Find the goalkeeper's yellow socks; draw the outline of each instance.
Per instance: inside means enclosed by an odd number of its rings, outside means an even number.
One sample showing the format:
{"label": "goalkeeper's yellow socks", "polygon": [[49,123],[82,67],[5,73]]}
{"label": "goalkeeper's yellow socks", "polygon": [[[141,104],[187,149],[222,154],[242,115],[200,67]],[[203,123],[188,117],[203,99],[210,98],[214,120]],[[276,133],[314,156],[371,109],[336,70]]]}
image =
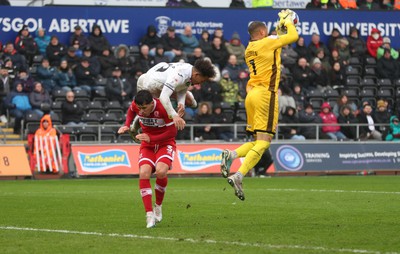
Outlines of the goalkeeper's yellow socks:
{"label": "goalkeeper's yellow socks", "polygon": [[255,140],[255,145],[251,148],[250,149],[245,157],[245,158],[242,164],[239,169],[239,171],[243,176],[245,175],[258,163],[266,149],[268,149],[270,145],[270,142],[263,140],[257,140],[256,142]]}

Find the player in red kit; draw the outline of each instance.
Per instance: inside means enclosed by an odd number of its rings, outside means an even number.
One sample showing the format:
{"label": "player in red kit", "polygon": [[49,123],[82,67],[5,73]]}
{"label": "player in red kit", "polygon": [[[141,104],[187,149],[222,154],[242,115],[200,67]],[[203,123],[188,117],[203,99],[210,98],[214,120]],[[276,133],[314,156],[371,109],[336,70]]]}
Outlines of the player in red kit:
{"label": "player in red kit", "polygon": [[[142,129],[142,133],[136,135],[136,139],[140,140],[141,144],[139,154],[139,186],[142,199],[146,213],[147,228],[151,228],[155,226],[156,222],[162,221],[162,204],[168,181],[167,173],[171,166],[176,148],[175,138],[177,134],[177,129],[174,124],[173,119],[169,118],[168,114],[158,98],[153,98],[152,94],[147,90],[140,90],[137,94],[128,110],[125,125],[119,128],[118,135],[128,131],[135,116],[139,116],[139,122]],[[152,200],[152,189],[150,181],[150,177],[154,171],[156,175],[155,194],[155,205],[153,211]]]}

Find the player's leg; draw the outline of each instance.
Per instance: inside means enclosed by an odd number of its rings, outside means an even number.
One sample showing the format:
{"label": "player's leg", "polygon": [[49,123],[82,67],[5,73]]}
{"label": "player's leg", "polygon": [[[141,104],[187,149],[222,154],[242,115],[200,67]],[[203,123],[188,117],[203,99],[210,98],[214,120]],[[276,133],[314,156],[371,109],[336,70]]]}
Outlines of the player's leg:
{"label": "player's leg", "polygon": [[146,218],[147,228],[151,228],[155,226],[155,219],[153,211],[152,202],[152,186],[151,188],[150,178],[154,168],[154,162],[151,149],[141,148],[139,158],[141,158],[139,161],[139,187],[142,199],[146,214]]}

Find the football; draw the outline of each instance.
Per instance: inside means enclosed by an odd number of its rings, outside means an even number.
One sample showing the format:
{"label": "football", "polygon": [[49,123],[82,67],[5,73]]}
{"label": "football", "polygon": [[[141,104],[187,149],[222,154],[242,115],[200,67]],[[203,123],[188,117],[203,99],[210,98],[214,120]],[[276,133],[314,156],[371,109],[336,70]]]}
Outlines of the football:
{"label": "football", "polygon": [[295,26],[299,26],[300,22],[300,21],[299,17],[297,13],[293,11],[292,15],[292,19],[293,23]]}

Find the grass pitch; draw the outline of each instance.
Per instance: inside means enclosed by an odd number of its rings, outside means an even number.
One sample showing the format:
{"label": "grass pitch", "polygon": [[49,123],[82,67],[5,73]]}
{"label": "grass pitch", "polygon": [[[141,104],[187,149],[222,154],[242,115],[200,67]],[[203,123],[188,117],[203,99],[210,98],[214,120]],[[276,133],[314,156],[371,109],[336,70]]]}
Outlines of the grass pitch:
{"label": "grass pitch", "polygon": [[330,176],[326,177],[296,177],[244,178],[245,202],[234,197],[233,190],[224,178],[170,178],[163,207],[163,221],[152,229],[146,229],[145,214],[138,188],[138,179],[95,179],[32,181],[0,181],[0,253],[206,253],[393,253],[400,253],[400,176]]}

